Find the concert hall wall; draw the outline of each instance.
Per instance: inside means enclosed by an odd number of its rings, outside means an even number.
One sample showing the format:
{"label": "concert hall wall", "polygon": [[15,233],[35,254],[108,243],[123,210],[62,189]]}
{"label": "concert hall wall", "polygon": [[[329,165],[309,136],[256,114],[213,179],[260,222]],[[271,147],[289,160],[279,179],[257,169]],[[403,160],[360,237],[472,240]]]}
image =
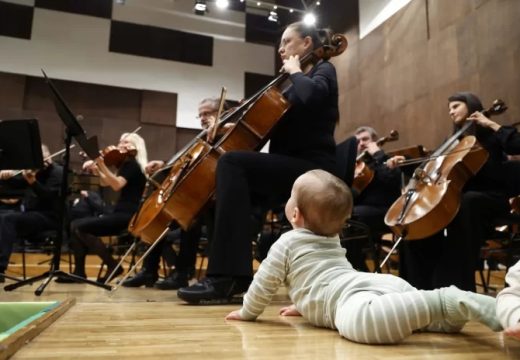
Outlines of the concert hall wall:
{"label": "concert hall wall", "polygon": [[381,136],[387,135],[392,128],[398,130],[401,135],[399,142],[386,145],[388,149],[421,144],[433,149],[449,134],[452,128],[447,112],[447,97],[456,91],[466,90],[478,94],[487,108],[495,98],[502,98],[508,105],[510,110],[494,119],[501,124],[509,124],[520,119],[520,25],[520,4],[518,0],[414,0],[360,41],[358,29],[353,28],[346,32],[350,44],[345,54],[332,60],[336,64],[340,86],[340,123],[336,133],[337,140],[346,139],[357,126],[369,124],[378,130]]}

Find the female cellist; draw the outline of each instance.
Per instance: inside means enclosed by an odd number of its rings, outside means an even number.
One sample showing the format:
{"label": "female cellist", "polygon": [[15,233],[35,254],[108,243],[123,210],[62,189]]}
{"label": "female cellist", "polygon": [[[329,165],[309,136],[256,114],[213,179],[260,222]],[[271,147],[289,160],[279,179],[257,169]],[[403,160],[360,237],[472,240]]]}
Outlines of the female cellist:
{"label": "female cellist", "polygon": [[[117,235],[126,229],[131,218],[137,210],[146,181],[144,170],[147,163],[147,154],[144,140],[137,133],[126,133],[121,136],[117,149],[122,155],[129,154],[124,157],[115,174],[107,165],[109,157],[105,155],[106,159],[102,156],[94,160],[88,160],[83,164],[83,168],[99,176],[101,185],[111,187],[114,191],[121,192],[113,211],[99,216],[76,219],[71,224],[71,247],[74,253],[75,263],[74,275],[86,278],[85,265],[86,254],[93,253],[99,256],[107,266],[106,276],[97,280],[104,283],[107,277],[116,267],[117,263],[99,237]],[[120,268],[113,275],[116,276],[122,273],[124,269]],[[69,282],[68,279],[58,278],[56,282]],[[110,149],[110,159],[114,150]],[[120,157],[116,154],[115,158]]]}
{"label": "female cellist", "polygon": [[292,105],[279,121],[272,134],[269,153],[238,151],[228,152],[219,158],[216,175],[216,210],[214,238],[210,248],[207,278],[192,286],[179,289],[178,296],[187,302],[197,304],[202,302],[219,303],[226,303],[235,295],[244,292],[248,287],[252,279],[252,241],[254,232],[251,226],[251,207],[260,200],[273,200],[279,204],[288,198],[292,184],[298,176],[309,170],[319,168],[331,171],[335,171],[335,144],[333,133],[339,115],[338,108],[338,91],[335,67],[329,62],[322,59],[301,69],[300,58],[322,44],[317,30],[302,23],[293,23],[287,27],[282,36],[278,51],[284,63],[283,70],[289,74],[292,84],[284,94]]}
{"label": "female cellist", "polygon": [[475,291],[475,274],[480,248],[484,244],[486,230],[490,230],[492,219],[508,212],[509,208],[506,190],[506,176],[503,166],[507,154],[520,154],[520,137],[515,128],[508,126],[500,126],[482,114],[483,107],[480,100],[473,94],[466,92],[458,92],[448,98],[449,114],[457,131],[467,120],[475,123],[469,129],[466,135],[475,135],[478,142],[489,154],[488,159],[474,177],[469,180],[463,189],[459,210],[453,221],[446,227],[446,237],[443,230],[430,238],[413,241],[405,241],[401,246],[400,272],[403,277],[416,287],[423,289],[430,289],[453,285],[466,290]]}

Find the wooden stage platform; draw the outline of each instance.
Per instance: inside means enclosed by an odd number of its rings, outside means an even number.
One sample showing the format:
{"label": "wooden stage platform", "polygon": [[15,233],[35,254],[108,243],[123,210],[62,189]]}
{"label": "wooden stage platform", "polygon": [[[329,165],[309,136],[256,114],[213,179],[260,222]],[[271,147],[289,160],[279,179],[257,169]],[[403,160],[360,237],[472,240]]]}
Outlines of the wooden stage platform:
{"label": "wooden stage platform", "polygon": [[115,294],[93,286],[81,284],[59,284],[52,282],[40,298],[33,294],[38,284],[23,287],[11,292],[0,291],[0,300],[5,301],[39,301],[62,300],[74,297],[77,303],[38,336],[16,353],[12,359],[130,359],[158,358],[175,359],[344,359],[487,359],[520,359],[520,342],[492,332],[478,323],[469,323],[461,334],[453,335],[424,333],[414,334],[400,345],[386,346],[371,346],[352,343],[340,337],[335,331],[313,327],[301,318],[285,318],[277,315],[278,309],[289,302],[283,290],[276,296],[275,301],[257,323],[225,321],[224,316],[238,306],[187,306],[177,299],[176,292],[142,288],[136,289],[120,288]]}

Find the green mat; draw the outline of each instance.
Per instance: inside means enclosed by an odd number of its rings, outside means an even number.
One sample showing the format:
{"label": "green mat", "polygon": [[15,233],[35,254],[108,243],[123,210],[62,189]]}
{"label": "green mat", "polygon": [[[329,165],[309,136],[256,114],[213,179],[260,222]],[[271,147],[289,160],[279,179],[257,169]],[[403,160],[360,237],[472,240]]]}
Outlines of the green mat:
{"label": "green mat", "polygon": [[42,316],[42,315],[58,306],[59,302],[57,301],[50,302],[0,302],[0,342],[16,331]]}

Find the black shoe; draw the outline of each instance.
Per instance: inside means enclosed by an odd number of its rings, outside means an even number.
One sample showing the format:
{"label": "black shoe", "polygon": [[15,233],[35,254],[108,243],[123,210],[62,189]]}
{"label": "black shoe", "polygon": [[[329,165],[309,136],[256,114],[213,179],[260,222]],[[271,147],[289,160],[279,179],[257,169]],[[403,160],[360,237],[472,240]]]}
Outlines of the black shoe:
{"label": "black shoe", "polygon": [[[80,281],[77,281],[74,279],[67,277],[62,277],[58,276],[55,280],[55,282],[60,283],[77,283]],[[85,273],[81,274],[77,273],[72,273],[72,275],[86,279],[87,277]]]}
{"label": "black shoe", "polygon": [[180,288],[177,293],[179,298],[191,304],[217,305],[218,304],[242,304],[242,297],[236,297],[248,290],[251,279],[237,279],[229,277],[208,277],[203,279],[199,282],[189,287]]}
{"label": "black shoe", "polygon": [[5,278],[3,273],[0,273],[0,283],[4,283],[5,282]]}
{"label": "black shoe", "polygon": [[171,274],[166,278],[155,283],[154,287],[163,290],[176,290],[182,287],[187,287],[189,278],[188,272],[182,271],[173,270]]}
{"label": "black shoe", "polygon": [[[114,270],[114,268],[108,268],[106,272],[105,276],[101,277],[97,279],[97,282],[104,284],[105,284],[107,280],[110,275]],[[119,266],[116,270],[114,274],[111,279],[112,280],[123,273],[124,272],[123,268]]]}
{"label": "black shoe", "polygon": [[144,269],[140,271],[133,277],[128,279],[122,283],[122,286],[127,287],[140,287],[144,285],[146,287],[153,287],[153,286],[157,280],[158,276],[156,274],[149,272],[145,269]]}

